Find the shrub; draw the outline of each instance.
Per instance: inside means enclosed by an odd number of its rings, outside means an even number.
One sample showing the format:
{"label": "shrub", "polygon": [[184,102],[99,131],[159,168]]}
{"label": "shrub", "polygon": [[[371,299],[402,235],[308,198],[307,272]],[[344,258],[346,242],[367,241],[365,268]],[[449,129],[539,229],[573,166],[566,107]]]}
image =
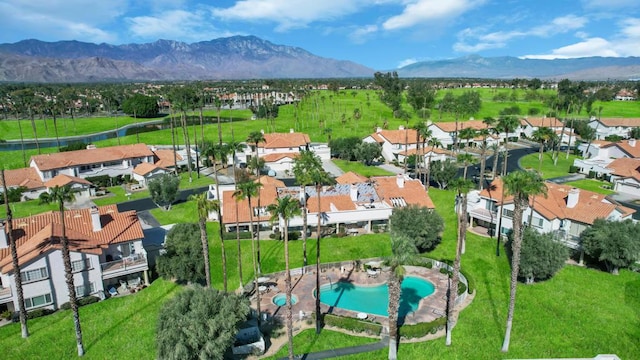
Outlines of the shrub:
{"label": "shrub", "polygon": [[410,338],[420,338],[425,336],[429,334],[434,334],[440,329],[445,327],[447,321],[446,317],[441,317],[430,322],[420,323],[413,325],[404,325],[399,329],[399,333],[401,337]]}
{"label": "shrub", "polygon": [[469,294],[473,294],[473,293],[475,290],[475,280],[466,272],[461,269],[460,272],[467,280],[468,284],[468,289],[467,289]]}
{"label": "shrub", "polygon": [[378,323],[370,321],[365,321],[357,319],[330,314],[324,314],[324,322],[325,324],[352,331],[360,333],[360,332],[364,332],[368,334],[375,335],[380,335],[383,326]]}
{"label": "shrub", "polygon": [[27,312],[27,317],[28,319],[32,319],[48,315],[54,312],[55,311],[47,308],[40,308],[35,310]]}
{"label": "shrub", "polygon": [[9,310],[5,310],[4,312],[0,313],[0,318],[7,320],[10,320],[12,318],[13,314],[14,313]]}
{"label": "shrub", "polygon": [[463,294],[463,293],[467,291],[467,287],[463,282],[459,282],[458,285],[458,292],[457,290],[458,296],[459,296]]}
{"label": "shrub", "polygon": [[[88,296],[78,299],[77,302],[79,307],[90,304],[95,303],[100,301],[100,298],[99,298],[95,296]],[[67,310],[71,309],[70,301],[65,303],[63,303],[60,307],[61,310]]]}
{"label": "shrub", "polygon": [[577,173],[579,169],[577,166],[575,166],[571,165],[569,168],[569,173]]}

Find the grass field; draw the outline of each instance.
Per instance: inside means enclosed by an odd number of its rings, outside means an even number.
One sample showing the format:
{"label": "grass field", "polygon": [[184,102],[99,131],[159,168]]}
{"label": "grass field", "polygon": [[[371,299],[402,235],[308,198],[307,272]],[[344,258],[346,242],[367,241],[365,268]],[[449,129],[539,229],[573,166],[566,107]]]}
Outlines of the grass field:
{"label": "grass field", "polygon": [[[565,185],[569,185],[585,190],[606,195],[612,194],[615,192],[611,190],[611,183],[605,181],[601,181],[593,179],[582,179],[584,180],[579,180],[565,183]],[[608,188],[603,188],[603,186],[606,187]]]}
{"label": "grass field", "polygon": [[[573,165],[573,161],[578,157],[570,154],[568,159],[565,152],[560,152],[558,159],[557,164],[554,164],[551,152],[545,152],[542,157],[541,175],[545,179],[555,178],[557,177],[569,175],[569,167]],[[525,156],[520,159],[519,164],[521,168],[526,169],[538,170],[540,162],[538,153],[534,153]]]}
{"label": "grass field", "polygon": [[345,172],[351,171],[358,174],[366,177],[377,176],[388,176],[395,174],[375,166],[368,166],[362,163],[337,159],[333,159],[333,161],[339,168]]}

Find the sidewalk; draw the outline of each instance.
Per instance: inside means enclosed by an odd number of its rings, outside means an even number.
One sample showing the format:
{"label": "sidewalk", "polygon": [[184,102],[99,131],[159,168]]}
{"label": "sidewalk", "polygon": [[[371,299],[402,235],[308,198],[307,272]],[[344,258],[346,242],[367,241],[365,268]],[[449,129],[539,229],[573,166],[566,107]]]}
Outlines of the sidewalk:
{"label": "sidewalk", "polygon": [[[361,353],[374,351],[382,349],[388,347],[389,339],[388,335],[384,335],[379,342],[356,346],[333,349],[299,355],[294,356],[294,359],[303,359],[308,360],[332,358],[337,357]],[[278,360],[287,360],[289,357],[283,357]]]}

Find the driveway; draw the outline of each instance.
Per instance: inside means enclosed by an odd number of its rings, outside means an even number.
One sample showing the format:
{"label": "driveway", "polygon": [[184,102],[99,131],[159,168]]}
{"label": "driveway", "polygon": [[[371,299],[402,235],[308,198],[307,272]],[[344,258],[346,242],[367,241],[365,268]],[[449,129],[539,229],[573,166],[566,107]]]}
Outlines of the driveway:
{"label": "driveway", "polygon": [[331,174],[332,176],[337,177],[338,177],[344,173],[333,161],[329,160],[323,160],[322,163],[324,170]]}

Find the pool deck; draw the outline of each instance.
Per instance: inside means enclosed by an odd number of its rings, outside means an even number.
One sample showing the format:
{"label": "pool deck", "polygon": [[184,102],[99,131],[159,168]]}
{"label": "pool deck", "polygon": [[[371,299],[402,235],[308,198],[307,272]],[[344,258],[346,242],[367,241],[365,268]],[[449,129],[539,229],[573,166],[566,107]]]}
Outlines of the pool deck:
{"label": "pool deck", "polygon": [[[432,321],[446,314],[446,295],[448,284],[447,275],[440,273],[438,268],[428,269],[424,267],[406,266],[406,276],[413,276],[425,279],[434,284],[434,293],[421,300],[417,310],[404,318],[404,324],[413,324]],[[315,310],[315,299],[314,295],[316,274],[314,270],[302,275],[292,275],[292,294],[298,298],[298,302],[292,306],[294,321],[309,318]],[[389,275],[388,271],[380,271],[377,276],[371,276],[365,271],[358,271],[353,264],[341,267],[334,267],[321,270],[320,277],[320,285],[334,283],[338,281],[349,281],[361,286],[373,286],[386,283]],[[286,306],[279,307],[272,303],[272,298],[278,294],[286,294],[283,274],[269,276],[267,290],[261,292],[261,312],[268,314],[268,318],[275,317],[284,320],[286,316]],[[352,317],[356,317],[358,312],[337,308],[331,308],[327,305],[321,303],[321,312]],[[367,314],[367,319],[385,324],[387,317],[374,314]],[[254,296],[251,303],[254,308],[257,304]]]}

